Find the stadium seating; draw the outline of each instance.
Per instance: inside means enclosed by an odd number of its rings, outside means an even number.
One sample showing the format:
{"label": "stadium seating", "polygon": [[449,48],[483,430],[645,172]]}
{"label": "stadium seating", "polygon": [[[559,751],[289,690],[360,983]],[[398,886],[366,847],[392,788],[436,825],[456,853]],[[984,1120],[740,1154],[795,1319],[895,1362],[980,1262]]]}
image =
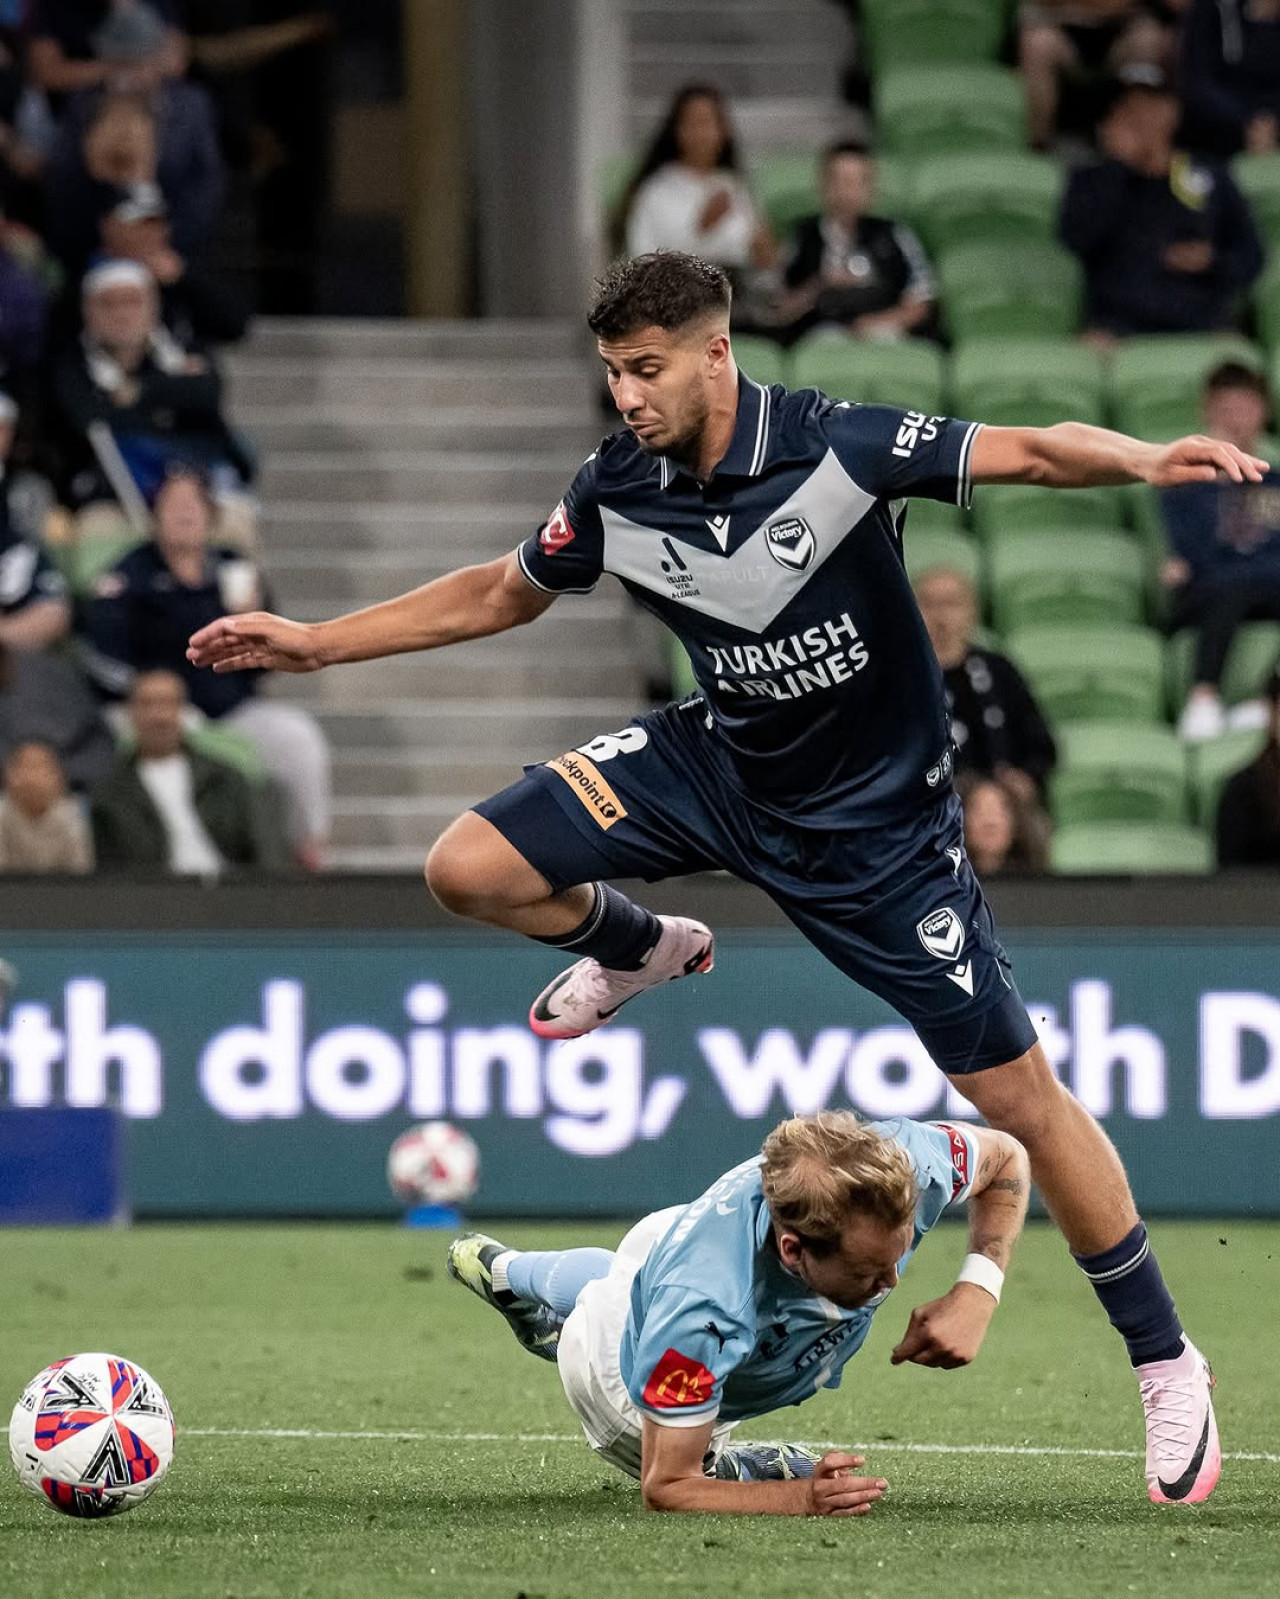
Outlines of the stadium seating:
{"label": "stadium seating", "polygon": [[908,574],[913,582],[924,572],[939,568],[960,572],[979,592],[981,588],[980,573],[980,553],[973,541],[961,533],[926,527],[916,528],[911,525],[914,513],[909,511],[903,546]]}
{"label": "stadium seating", "polygon": [[1205,874],[1213,869],[1213,851],[1208,835],[1196,829],[1179,825],[1142,822],[1079,824],[1061,828],[1054,834],[1050,847],[1050,867],[1058,873],[1079,875]]}
{"label": "stadium seating", "polygon": [[944,388],[944,361],[936,345],[915,339],[886,344],[819,332],[799,342],[792,352],[792,378],[796,387],[814,386],[833,396],[866,403],[889,404],[930,413],[941,412]]}
{"label": "stadium seating", "polygon": [[954,352],[950,370],[950,403],[956,415],[1004,426],[1045,426],[1064,419],[1100,423],[1104,416],[1104,374],[1102,362],[1095,351],[1073,340],[1032,337],[1020,339],[988,338],[966,341]]}
{"label": "stadium seating", "polygon": [[1274,382],[1274,362],[1280,342],[1280,255],[1273,255],[1253,290],[1253,301],[1259,338],[1272,357],[1273,361],[1272,378]]}
{"label": "stadium seating", "polygon": [[1233,165],[1233,176],[1249,203],[1255,223],[1269,251],[1273,250],[1280,242],[1280,151],[1240,155]]}
{"label": "stadium seating", "polygon": [[915,158],[964,150],[1022,150],[1026,142],[1025,92],[1019,78],[1007,69],[986,63],[968,64],[914,64],[885,71],[875,82],[876,125],[883,148],[901,156]]}
{"label": "stadium seating", "polygon": [[1051,241],[1055,238],[1056,220],[1062,184],[1062,170],[1048,158],[1025,152],[961,153],[934,156],[922,161],[914,174],[910,216],[933,255],[972,242]]}
{"label": "stadium seating", "polygon": [[863,0],[860,19],[871,62],[877,74],[897,65],[906,66],[923,62],[993,61],[1002,42],[1006,26],[1005,0]]}
{"label": "stadium seating", "polygon": [[1254,730],[1229,732],[1216,739],[1203,742],[1192,747],[1189,754],[1189,767],[1194,815],[1199,825],[1212,829],[1221,792],[1229,778],[1257,758],[1266,741],[1265,730]]}
{"label": "stadium seating", "polygon": [[760,384],[790,383],[789,364],[786,353],[777,343],[770,339],[754,335],[735,333],[732,340],[735,359],[741,370]]}
{"label": "stadium seating", "polygon": [[995,537],[1006,530],[1034,530],[1042,526],[1092,528],[1110,531],[1124,524],[1125,500],[1118,489],[1056,490],[1030,485],[985,486],[975,492],[973,517],[975,530],[982,538]]}
{"label": "stadium seating", "polygon": [[1000,632],[1008,633],[1041,623],[1138,623],[1144,619],[1144,571],[1141,549],[1125,533],[1049,526],[1022,530],[1007,529],[990,539],[987,554],[988,588],[993,623]]}
{"label": "stadium seating", "polygon": [[936,266],[947,328],[955,341],[989,338],[1067,337],[1079,326],[1084,277],[1078,260],[1052,241],[1010,241],[972,242],[943,251]]}
{"label": "stadium seating", "polygon": [[1171,439],[1199,429],[1201,390],[1205,378],[1215,366],[1226,360],[1240,361],[1260,370],[1264,367],[1261,352],[1246,339],[1234,334],[1164,335],[1134,338],[1123,342],[1112,359],[1108,375],[1108,397],[1115,426],[1138,437],[1160,440]]}
{"label": "stadium seating", "polygon": [[966,535],[966,522],[964,514],[958,506],[953,503],[923,498],[912,498],[908,503],[907,523],[908,537],[918,531],[930,532],[939,531],[951,534]]}
{"label": "stadium seating", "polygon": [[1170,728],[1141,724],[1084,722],[1065,726],[1058,735],[1059,763],[1050,785],[1051,806],[1057,826],[1136,821],[1185,823],[1188,809],[1188,774],[1184,749]]}
{"label": "stadium seating", "polygon": [[[1241,626],[1233,637],[1222,676],[1221,690],[1224,701],[1230,706],[1258,698],[1271,671],[1280,659],[1280,624],[1269,622],[1251,622]],[[1180,706],[1186,697],[1192,682],[1195,639],[1194,630],[1185,629],[1174,636],[1168,647],[1167,657],[1169,698],[1173,705]]]}
{"label": "stadium seating", "polygon": [[1129,721],[1162,722],[1164,710],[1163,654],[1161,637],[1143,626],[1045,624],[1024,627],[1006,639],[1008,651],[1027,677],[1046,716],[1053,724],[1077,721]]}
{"label": "stadium seating", "polygon": [[818,159],[814,151],[793,153],[775,153],[756,162],[751,170],[751,186],[757,204],[778,239],[783,241],[800,220],[820,210]]}

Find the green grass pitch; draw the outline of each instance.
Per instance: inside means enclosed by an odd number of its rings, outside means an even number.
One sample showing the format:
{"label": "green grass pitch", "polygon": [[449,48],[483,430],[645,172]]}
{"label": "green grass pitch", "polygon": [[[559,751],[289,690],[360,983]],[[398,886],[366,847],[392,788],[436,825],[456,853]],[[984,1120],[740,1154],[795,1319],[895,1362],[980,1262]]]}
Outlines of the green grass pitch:
{"label": "green grass pitch", "polygon": [[[959,1593],[997,1599],[1039,1596],[1256,1596],[1280,1594],[1280,1229],[1274,1223],[1159,1224],[1154,1236],[1189,1327],[1216,1364],[1223,1448],[1232,1454],[1214,1500],[1199,1509],[1154,1509],[1144,1499],[1137,1392],[1118,1343],[1049,1227],[1029,1228],[980,1362],[956,1374],[887,1365],[911,1304],[945,1290],[965,1250],[962,1226],[943,1227],[922,1249],[837,1391],[744,1430],[745,1434],[867,1444],[869,1468],[891,1480],[891,1495],[869,1518],[853,1521],[659,1517],[644,1512],[635,1485],[599,1464],[580,1440],[552,1370],[519,1350],[502,1322],[443,1274],[444,1237],[379,1226],[148,1226],[116,1231],[0,1233],[0,1394],[6,1407],[47,1360],[83,1349],[107,1348],[144,1364],[164,1385],[180,1422],[175,1467],[156,1497],[135,1511],[102,1524],[63,1520],[0,1475],[0,1594],[13,1599],[423,1599],[533,1599],[857,1595],[862,1599]],[[518,1246],[617,1241],[617,1226],[509,1227]],[[909,1446],[963,1446],[952,1453]]]}

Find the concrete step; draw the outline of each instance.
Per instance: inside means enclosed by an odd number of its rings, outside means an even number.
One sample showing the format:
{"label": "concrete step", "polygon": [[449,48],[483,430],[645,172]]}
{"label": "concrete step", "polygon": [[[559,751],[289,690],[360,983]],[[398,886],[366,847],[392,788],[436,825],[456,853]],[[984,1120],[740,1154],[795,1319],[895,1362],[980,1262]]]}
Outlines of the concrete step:
{"label": "concrete step", "polygon": [[[541,644],[511,642],[504,650],[495,639],[458,644],[437,651],[342,665],[321,673],[300,675],[290,680],[291,697],[317,708],[321,705],[352,710],[376,710],[389,698],[473,697],[501,701],[527,692],[542,681],[553,691],[566,686],[575,675],[588,675],[592,692],[635,700],[641,692],[642,678],[635,652],[624,643],[585,647],[579,653],[576,634],[562,626],[559,639],[549,635]],[[566,660],[562,640],[568,631],[573,639],[573,658]]]}
{"label": "concrete step", "polygon": [[385,409],[398,406],[441,407],[481,406],[518,412],[534,408],[592,404],[597,386],[594,362],[585,356],[572,360],[439,360],[430,358],[374,360],[317,355],[280,358],[255,354],[251,344],[247,353],[229,353],[225,362],[231,400],[239,415],[250,406],[370,406]]}
{"label": "concrete step", "polygon": [[[719,5],[706,0],[666,0],[640,0],[628,6],[628,30],[632,54],[646,47],[674,45],[730,49],[735,46],[751,45],[763,49],[786,47],[799,39],[837,51],[845,47],[850,37],[849,25],[838,9],[825,0],[793,0],[788,5],[769,0],[754,4],[751,0],[725,0]],[[690,77],[700,75],[690,70]]]}
{"label": "concrete step", "polygon": [[403,559],[428,558],[442,571],[488,559],[510,550],[541,525],[552,506],[530,500],[492,505],[407,506],[361,502],[320,505],[305,502],[275,501],[265,507],[260,533],[268,564],[275,570],[278,555],[347,556],[354,561],[372,552],[396,553]]}
{"label": "concrete step", "polygon": [[[472,547],[426,547],[420,553],[393,549],[364,551],[355,559],[332,550],[273,552],[268,566],[274,597],[296,605],[349,608],[352,602],[370,603],[398,595],[482,558]],[[618,584],[604,582],[590,595],[565,596],[554,626],[571,623],[576,641],[589,642],[582,631],[598,621],[616,629],[630,615],[630,608]],[[529,627],[501,636],[504,640],[537,638],[544,624],[536,622]],[[513,541],[497,553],[504,554]]]}
{"label": "concrete step", "polygon": [[641,98],[669,98],[690,79],[713,80],[732,102],[736,121],[739,105],[756,96],[783,95],[836,100],[845,56],[820,40],[813,42],[793,35],[787,43],[734,45],[692,44],[680,37],[631,49],[631,79],[634,93]]}
{"label": "concrete step", "polygon": [[523,763],[469,746],[445,750],[387,749],[376,744],[338,748],[334,753],[334,792],[341,797],[375,797],[449,796],[461,792],[494,793],[520,778]]}
{"label": "concrete step", "polygon": [[277,358],[336,357],[347,359],[381,359],[428,358],[439,360],[571,360],[579,357],[590,342],[584,325],[574,320],[535,320],[492,318],[474,320],[328,319],[261,318],[255,322],[252,337],[243,348],[247,354]]}
{"label": "concrete step", "polygon": [[416,875],[422,871],[426,852],[419,846],[401,846],[353,845],[329,850],[329,868],[334,873],[394,875],[399,876]]}
{"label": "concrete step", "polygon": [[459,816],[490,792],[462,790],[452,795],[334,798],[332,839],[335,849],[381,847],[398,849],[407,853],[415,850],[423,857],[438,837]]}
{"label": "concrete step", "polygon": [[375,451],[449,450],[534,452],[571,469],[584,459],[599,436],[598,420],[591,407],[553,409],[546,412],[504,412],[486,407],[374,409],[370,407],[346,407],[329,415],[310,407],[288,408],[256,405],[235,407],[234,420],[268,459],[285,452],[369,453]]}
{"label": "concrete step", "polygon": [[533,451],[484,454],[456,451],[375,451],[363,452],[281,451],[265,459],[257,490],[268,504],[279,499],[308,500],[323,503],[360,497],[384,503],[451,503],[498,502],[507,498],[536,499],[554,508],[579,462],[551,461]]}
{"label": "concrete step", "polygon": [[[516,763],[538,761],[587,742],[598,734],[619,730],[646,708],[639,694],[616,698],[569,699],[512,697],[474,702],[444,695],[395,699],[387,692],[364,705],[311,704],[336,749],[382,747],[389,752],[399,749],[454,749],[466,744],[502,760],[509,755]],[[295,686],[317,679],[290,678],[288,698],[293,698]]]}

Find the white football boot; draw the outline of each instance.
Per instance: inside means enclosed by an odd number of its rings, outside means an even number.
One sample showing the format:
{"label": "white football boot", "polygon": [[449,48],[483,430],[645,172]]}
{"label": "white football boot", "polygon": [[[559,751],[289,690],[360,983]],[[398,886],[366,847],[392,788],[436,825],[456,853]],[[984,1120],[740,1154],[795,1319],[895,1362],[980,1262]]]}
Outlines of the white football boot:
{"label": "white football boot", "polygon": [[622,1005],[643,991],[668,981],[711,970],[714,963],[714,939],[709,929],[700,922],[680,917],[658,916],[661,931],[658,940],[637,970],[616,970],[603,967],[595,958],[584,958],[560,973],[532,1004],[528,1020],[533,1032],[546,1039],[574,1039],[608,1023]]}
{"label": "white football boot", "polygon": [[1173,1360],[1147,1363],[1136,1368],[1145,1415],[1147,1438],[1146,1470],[1149,1498],[1154,1503],[1195,1504],[1207,1499],[1216,1485],[1221,1471],[1221,1450],[1212,1400],[1214,1378],[1208,1361],[1185,1337],[1183,1352]]}

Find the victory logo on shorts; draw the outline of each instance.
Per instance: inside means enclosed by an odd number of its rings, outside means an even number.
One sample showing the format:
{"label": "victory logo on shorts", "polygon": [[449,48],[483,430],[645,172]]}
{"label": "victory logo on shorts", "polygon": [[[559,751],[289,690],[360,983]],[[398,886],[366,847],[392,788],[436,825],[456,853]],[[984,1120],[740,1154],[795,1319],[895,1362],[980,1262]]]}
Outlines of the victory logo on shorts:
{"label": "victory logo on shorts", "polygon": [[963,924],[959,916],[949,907],[943,907],[929,914],[917,924],[917,932],[923,946],[928,953],[942,961],[955,961],[964,946],[965,935]]}
{"label": "victory logo on shorts", "polygon": [[816,552],[816,541],[813,533],[807,522],[801,518],[789,518],[771,524],[766,531],[766,543],[772,557],[782,566],[790,570],[803,571],[810,565]]}

